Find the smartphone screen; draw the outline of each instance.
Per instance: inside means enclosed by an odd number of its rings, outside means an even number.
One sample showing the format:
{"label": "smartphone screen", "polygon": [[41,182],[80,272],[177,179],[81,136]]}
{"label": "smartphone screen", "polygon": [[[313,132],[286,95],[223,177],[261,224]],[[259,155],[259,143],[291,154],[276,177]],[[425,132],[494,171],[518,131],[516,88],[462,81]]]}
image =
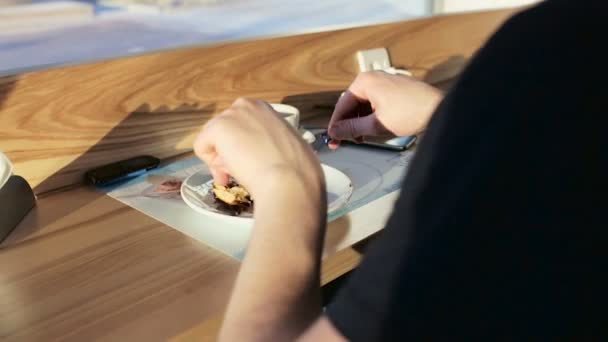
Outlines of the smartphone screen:
{"label": "smartphone screen", "polygon": [[106,165],[86,172],[85,177],[91,183],[97,185],[102,185],[111,183],[133,175],[134,172],[143,172],[155,168],[159,165],[160,161],[159,159],[151,156],[140,156]]}
{"label": "smartphone screen", "polygon": [[376,137],[366,137],[362,143],[359,143],[359,145],[365,145],[380,148],[394,150],[399,151],[403,151],[411,147],[415,142],[417,138],[416,136],[405,136],[401,137],[387,136],[378,136]]}

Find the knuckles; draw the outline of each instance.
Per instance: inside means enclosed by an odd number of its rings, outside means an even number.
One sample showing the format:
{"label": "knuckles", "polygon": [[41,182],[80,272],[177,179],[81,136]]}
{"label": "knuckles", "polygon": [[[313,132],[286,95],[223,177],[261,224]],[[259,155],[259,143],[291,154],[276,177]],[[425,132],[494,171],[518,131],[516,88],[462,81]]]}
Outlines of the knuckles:
{"label": "knuckles", "polygon": [[236,107],[255,108],[259,108],[263,106],[263,101],[258,100],[244,97],[238,97],[233,103],[231,107]]}
{"label": "knuckles", "polygon": [[252,99],[245,97],[239,97],[233,102],[232,107],[239,106],[250,106],[253,101]]}
{"label": "knuckles", "polygon": [[252,120],[259,120],[264,118],[264,115],[249,115],[253,113],[262,113],[267,112],[272,109],[267,103],[261,100],[254,99],[243,97],[239,97],[227,108],[210,120],[203,128],[203,132],[225,131],[241,127]]}
{"label": "knuckles", "polygon": [[381,71],[373,70],[375,71],[369,71],[363,72],[358,74],[355,81],[367,85],[375,83],[380,79],[384,78],[387,74],[385,72]]}

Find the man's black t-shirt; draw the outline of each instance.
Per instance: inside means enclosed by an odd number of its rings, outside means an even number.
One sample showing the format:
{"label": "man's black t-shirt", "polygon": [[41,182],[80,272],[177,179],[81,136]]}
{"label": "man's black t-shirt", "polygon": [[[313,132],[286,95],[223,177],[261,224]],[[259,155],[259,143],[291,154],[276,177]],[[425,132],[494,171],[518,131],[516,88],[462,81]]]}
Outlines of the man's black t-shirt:
{"label": "man's black t-shirt", "polygon": [[543,3],[510,19],[478,53],[436,111],[407,176],[393,214],[380,238],[369,249],[364,260],[327,310],[329,318],[341,333],[352,341],[404,340],[409,337],[499,337],[510,339],[572,336],[599,339],[608,329],[608,154],[608,53],[604,50],[608,41],[608,8],[604,1],[556,1]]}

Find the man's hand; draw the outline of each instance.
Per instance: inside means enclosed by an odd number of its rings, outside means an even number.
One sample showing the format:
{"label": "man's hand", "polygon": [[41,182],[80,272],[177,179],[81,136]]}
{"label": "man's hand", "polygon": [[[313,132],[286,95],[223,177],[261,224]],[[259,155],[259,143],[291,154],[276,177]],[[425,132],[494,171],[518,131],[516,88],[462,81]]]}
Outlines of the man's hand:
{"label": "man's hand", "polygon": [[398,136],[414,135],[421,132],[428,122],[435,108],[442,98],[441,91],[425,83],[410,77],[397,75],[391,75],[384,72],[376,71],[359,74],[344,95],[338,100],[327,131],[332,139],[331,147],[337,147],[340,140],[359,140],[363,137],[387,134],[391,133]]}
{"label": "man's hand", "polygon": [[207,163],[217,183],[225,183],[230,175],[247,188],[255,202],[253,231],[228,307],[220,335],[220,341],[291,341],[302,335],[318,318],[321,313],[320,280],[320,262],[326,222],[326,191],[320,163],[310,147],[297,135],[296,131],[265,102],[240,98],[228,109],[206,125],[197,138],[194,147],[197,156]]}
{"label": "man's hand", "polygon": [[266,102],[240,98],[235,101],[231,107],[207,123],[198,136],[194,144],[194,150],[197,156],[207,164],[216,182],[223,185],[227,183],[229,176],[233,176],[237,181],[247,188],[257,203],[267,188],[277,188],[274,183],[284,181],[284,176],[299,178],[312,193],[322,192],[322,171],[318,160],[311,149],[283,119]]}

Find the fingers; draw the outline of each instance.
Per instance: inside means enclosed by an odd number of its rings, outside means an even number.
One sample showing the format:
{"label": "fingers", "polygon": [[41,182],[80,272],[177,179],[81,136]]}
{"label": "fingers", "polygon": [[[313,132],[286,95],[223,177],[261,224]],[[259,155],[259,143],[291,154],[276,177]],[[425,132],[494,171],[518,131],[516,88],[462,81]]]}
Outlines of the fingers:
{"label": "fingers", "polygon": [[[330,148],[337,148],[341,139],[353,139],[365,135],[372,135],[377,134],[377,119],[375,116],[371,117],[360,117],[372,113],[373,95],[369,92],[373,92],[375,88],[374,84],[378,82],[384,75],[378,72],[365,72],[358,75],[345,93],[340,98],[337,102],[328,127],[328,133],[335,141],[330,144]],[[347,121],[353,118],[360,118],[355,121]]]}
{"label": "fingers", "polygon": [[328,128],[330,128],[337,122],[344,119],[351,117],[355,117],[358,115],[358,111],[359,105],[361,100],[354,95],[354,94],[347,90],[338,100],[335,106]]}
{"label": "fingers", "polygon": [[379,123],[375,114],[372,114],[359,118],[345,119],[337,122],[328,128],[328,133],[334,140],[353,140],[365,136],[377,135],[382,133],[381,124]]}
{"label": "fingers", "polygon": [[379,77],[376,73],[370,72],[360,73],[350,86],[348,90],[339,98],[334,108],[329,126],[331,127],[334,123],[343,119],[359,116],[361,114],[366,114],[371,113],[369,102],[370,104],[369,90],[368,88],[370,83],[374,82],[375,78]]}
{"label": "fingers", "polygon": [[263,110],[274,112],[269,104],[263,101],[245,98],[242,97],[235,100],[230,107],[209,121],[203,128],[195,140],[194,145],[194,151],[198,158],[202,160],[208,167],[215,183],[222,185],[226,185],[230,179],[231,173],[222,156],[223,153],[230,153],[226,151],[226,144],[221,143],[225,138],[226,132],[231,132],[237,135],[239,130],[243,129],[243,125],[252,125],[257,122],[242,115],[249,113],[263,113]]}
{"label": "fingers", "polygon": [[387,74],[381,71],[371,71],[369,72],[365,72],[359,73],[351,85],[350,84],[349,90],[353,95],[361,100],[368,101],[373,97],[373,94],[369,91],[373,92],[375,88],[375,85],[381,78],[386,77]]}
{"label": "fingers", "polygon": [[214,182],[220,185],[227,185],[230,179],[230,174],[225,165],[224,161],[222,157],[216,154],[212,161],[209,165],[210,172],[214,179]]}
{"label": "fingers", "polygon": [[266,102],[261,100],[247,98],[243,97],[239,97],[234,101],[228,109],[228,110],[233,109],[243,108],[252,109],[263,109],[261,108],[273,110],[269,103]]}
{"label": "fingers", "polygon": [[348,119],[357,118],[369,115],[373,111],[369,102],[360,102],[363,101],[347,90],[337,103],[328,128],[328,133],[334,140],[344,139],[339,136],[333,135],[338,132],[344,129],[341,126],[345,125]]}
{"label": "fingers", "polygon": [[222,186],[226,186],[229,182],[231,176],[222,169],[214,168],[215,167],[210,167],[209,169],[212,176],[214,180],[214,183]]}
{"label": "fingers", "polygon": [[214,182],[220,185],[225,185],[229,182],[230,175],[226,168],[222,157],[217,153],[214,142],[214,135],[218,128],[216,126],[222,124],[215,121],[221,121],[221,119],[216,118],[209,122],[201,131],[197,137],[194,144],[194,151],[197,157],[203,161],[208,167],[214,180]]}

